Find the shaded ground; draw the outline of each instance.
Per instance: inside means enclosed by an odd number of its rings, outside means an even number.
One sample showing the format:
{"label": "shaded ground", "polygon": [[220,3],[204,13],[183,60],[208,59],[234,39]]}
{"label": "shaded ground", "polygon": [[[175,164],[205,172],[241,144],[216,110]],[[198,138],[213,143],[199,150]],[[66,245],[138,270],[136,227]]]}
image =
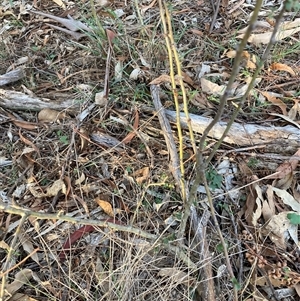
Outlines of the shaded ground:
{"label": "shaded ground", "polygon": [[[66,10],[50,0],[46,1],[4,1],[1,7],[0,74],[19,68],[23,72],[19,80],[2,86],[0,92],[1,116],[0,147],[1,171],[0,188],[2,202],[39,212],[67,215],[78,218],[111,222],[116,228],[91,226],[60,221],[58,216],[41,220],[31,217],[21,222],[19,215],[1,212],[1,269],[8,272],[7,285],[11,284],[23,270],[25,277],[6,289],[7,300],[25,300],[28,296],[38,300],[175,300],[206,300],[203,294],[206,286],[212,287],[217,300],[233,300],[233,285],[238,286],[241,300],[280,300],[283,289],[289,289],[285,300],[297,300],[298,283],[300,279],[297,222],[289,224],[287,212],[300,210],[290,199],[300,202],[298,158],[289,161],[290,170],[279,177],[253,182],[273,173],[297,151],[297,145],[290,149],[288,140],[273,157],[263,148],[250,146],[241,150],[239,145],[222,144],[207,173],[222,233],[228,246],[231,265],[238,283],[231,282],[215,225],[210,218],[205,220],[208,209],[204,188],[199,186],[199,198],[194,204],[202,231],[201,239],[188,227],[183,248],[179,248],[176,239],[184,208],[169,165],[169,153],[149,90],[150,82],[171,72],[158,3],[145,1],[109,2],[105,4],[95,1],[94,11],[89,1],[65,2]],[[182,66],[191,113],[207,117],[215,117],[220,95],[215,89],[226,84],[230,74],[240,29],[245,27],[254,6],[242,1],[222,1],[219,8],[212,6],[210,1],[172,1],[168,4],[172,19],[173,33]],[[276,45],[267,64],[259,76],[260,80],[237,118],[237,122],[281,127],[293,122],[299,129],[299,33],[295,33]],[[254,73],[256,60],[264,53],[265,44],[248,43],[243,63],[236,82],[236,88],[221,120],[228,121],[248,80]],[[66,27],[51,18],[29,12],[35,10],[66,19],[68,14],[92,28],[92,32],[78,31],[79,39],[50,25]],[[191,185],[195,176],[195,161],[188,133],[184,129],[183,134],[186,184]],[[46,111],[29,103],[4,103],[5,91],[19,91],[33,100],[40,99],[49,104]],[[260,20],[265,22],[260,32],[267,32],[280,5],[276,2],[264,5]],[[175,110],[169,79],[160,80],[161,99],[166,109]],[[298,12],[285,14],[285,21],[296,20]],[[210,153],[215,140],[208,139],[206,153]],[[171,127],[177,144],[178,140],[176,125]],[[131,226],[145,232],[137,233],[131,230]],[[108,92],[108,99],[96,93]],[[203,83],[204,73],[209,82]],[[9,292],[16,295],[9,299]]]}

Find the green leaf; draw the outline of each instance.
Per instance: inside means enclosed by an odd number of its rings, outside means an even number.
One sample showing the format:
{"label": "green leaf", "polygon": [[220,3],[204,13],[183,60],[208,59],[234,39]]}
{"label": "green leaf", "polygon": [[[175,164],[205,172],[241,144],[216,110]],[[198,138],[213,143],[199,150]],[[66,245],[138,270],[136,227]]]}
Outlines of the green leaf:
{"label": "green leaf", "polygon": [[221,187],[223,177],[217,173],[214,169],[210,168],[205,174],[206,174],[206,178],[208,182],[209,186],[212,190],[214,190]]}
{"label": "green leaf", "polygon": [[236,278],[232,278],[231,280],[236,290],[240,290],[241,289],[241,285],[240,284]]}
{"label": "green leaf", "polygon": [[290,221],[291,224],[296,225],[300,224],[300,215],[295,213],[289,213],[288,212],[287,217]]}
{"label": "green leaf", "polygon": [[[223,243],[219,243],[218,245],[217,243],[216,249],[218,252],[223,253],[224,252],[224,248],[222,244]],[[229,248],[229,244],[228,241],[225,241],[226,246],[227,250]]]}
{"label": "green leaf", "polygon": [[216,250],[220,253],[224,251],[223,245],[220,243],[216,246]]}

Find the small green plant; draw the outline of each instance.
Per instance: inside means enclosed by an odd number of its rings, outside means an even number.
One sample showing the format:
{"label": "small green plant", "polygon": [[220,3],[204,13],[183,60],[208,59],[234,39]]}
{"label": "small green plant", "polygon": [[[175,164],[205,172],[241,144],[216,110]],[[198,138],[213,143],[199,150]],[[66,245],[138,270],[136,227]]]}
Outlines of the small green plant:
{"label": "small green plant", "polygon": [[173,233],[163,238],[162,240],[164,244],[167,244],[175,240],[176,238],[176,237],[175,233]]}
{"label": "small green plant", "polygon": [[162,204],[163,203],[162,199],[161,199],[157,197],[158,198],[154,198],[154,203],[157,204]]}
{"label": "small green plant", "polygon": [[50,54],[47,54],[47,60],[49,61],[53,61],[56,57],[57,55],[53,53],[52,54],[48,53]]}
{"label": "small green plant", "polygon": [[132,167],[131,166],[127,166],[126,169],[126,170],[128,173],[132,173]]}
{"label": "small green plant", "polygon": [[30,47],[32,51],[37,52],[41,50],[41,47],[40,46],[36,46],[34,45]]}
{"label": "small green plant", "polygon": [[234,286],[237,291],[241,289],[241,285],[236,278],[235,278],[231,279],[231,280]]}
{"label": "small green plant", "polygon": [[300,223],[300,215],[295,213],[289,213],[288,212],[287,217],[290,221],[291,224],[295,225],[299,225]]}
{"label": "small green plant", "polygon": [[288,45],[288,47],[284,47],[277,45],[274,46],[274,48],[273,61],[274,61],[278,62],[283,60],[285,58],[290,55],[294,55],[298,53],[300,48],[300,44],[299,42],[297,43],[293,43],[292,45]]}
{"label": "small green plant", "polygon": [[152,206],[149,201],[144,199],[142,202],[142,205],[145,211],[151,211],[152,210]]}
{"label": "small green plant", "polygon": [[242,75],[243,75],[248,78],[252,76],[251,72],[247,69],[244,69],[241,71]]}
{"label": "small green plant", "polygon": [[59,129],[56,133],[61,143],[65,144],[63,145],[68,145],[69,143],[69,139],[67,135],[64,135],[62,131],[60,130]]}
{"label": "small green plant", "polygon": [[[223,243],[219,243],[218,245],[217,243],[216,249],[219,253],[223,253],[224,252],[224,248],[222,244]],[[226,246],[227,250],[229,246],[228,243],[229,242],[226,242]]]}
{"label": "small green plant", "polygon": [[211,168],[205,173],[206,177],[209,187],[213,190],[217,189],[221,187],[222,180],[222,176],[217,173],[217,171]]}
{"label": "small green plant", "polygon": [[144,151],[146,148],[144,143],[140,143],[139,145],[139,149],[140,151]]}
{"label": "small green plant", "polygon": [[285,8],[287,11],[298,10],[300,9],[300,5],[299,1],[295,0],[287,0],[284,2]]}
{"label": "small green plant", "polygon": [[255,168],[259,162],[256,158],[250,158],[248,162],[247,161],[247,166],[250,168]]}
{"label": "small green plant", "polygon": [[49,179],[45,178],[41,180],[40,183],[41,186],[46,186],[50,183]]}
{"label": "small green plant", "polygon": [[230,214],[231,214],[233,213],[229,205],[223,202],[219,202],[218,205],[218,207],[223,210],[224,210]]}
{"label": "small green plant", "polygon": [[287,266],[283,267],[282,269],[285,275],[285,278],[288,279],[289,277],[289,273],[290,275],[291,269]]}
{"label": "small green plant", "polygon": [[209,100],[211,102],[219,103],[219,97],[217,97],[213,95],[209,95],[207,98],[207,100]]}
{"label": "small green plant", "polygon": [[182,218],[183,213],[181,212],[177,212],[172,215],[176,218],[176,219],[180,221]]}
{"label": "small green plant", "polygon": [[10,172],[10,177],[8,183],[10,185],[14,185],[18,179],[19,178],[18,174],[18,170],[17,169],[13,167]]}
{"label": "small green plant", "polygon": [[11,21],[11,25],[18,28],[22,28],[24,25],[20,20],[14,19],[16,20]]}

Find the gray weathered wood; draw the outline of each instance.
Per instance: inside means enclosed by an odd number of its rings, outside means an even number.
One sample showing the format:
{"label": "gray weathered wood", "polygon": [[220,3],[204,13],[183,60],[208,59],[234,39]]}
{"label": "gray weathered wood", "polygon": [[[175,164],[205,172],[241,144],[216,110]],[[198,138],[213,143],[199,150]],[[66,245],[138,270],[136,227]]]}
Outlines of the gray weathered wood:
{"label": "gray weathered wood", "polygon": [[[266,143],[275,143],[273,142],[283,143],[288,146],[300,147],[300,131],[297,127],[289,125],[282,127],[257,125],[255,124],[242,124],[234,122],[224,142],[235,145],[242,146]],[[189,114],[193,130],[198,133],[202,133],[211,121],[212,119],[193,114]],[[219,139],[222,135],[228,123],[220,121],[210,132],[208,136],[215,139]],[[167,116],[172,122],[176,122],[176,111],[165,110]],[[187,119],[184,113],[180,113],[181,124],[185,128],[187,128]]]}
{"label": "gray weathered wood", "polygon": [[78,110],[80,106],[79,105],[78,100],[72,99],[66,99],[52,100],[45,98],[40,98],[31,96],[24,93],[11,90],[0,89],[0,106],[6,108],[13,110],[26,110],[39,111],[45,108],[49,108],[57,110],[63,110],[67,109],[74,110]]}

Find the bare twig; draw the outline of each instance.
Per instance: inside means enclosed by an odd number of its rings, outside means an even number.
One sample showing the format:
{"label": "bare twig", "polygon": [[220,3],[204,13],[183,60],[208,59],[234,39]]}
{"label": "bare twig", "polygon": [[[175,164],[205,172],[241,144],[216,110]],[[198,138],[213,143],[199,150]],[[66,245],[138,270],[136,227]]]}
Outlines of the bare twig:
{"label": "bare twig", "polygon": [[6,204],[0,201],[0,209],[7,213],[19,215],[23,216],[23,215],[36,217],[38,219],[61,220],[75,224],[90,225],[101,227],[110,228],[111,230],[122,231],[135,234],[149,239],[157,239],[157,236],[149,233],[140,229],[131,226],[121,225],[113,223],[108,222],[105,220],[98,220],[86,219],[76,218],[65,215],[60,212],[54,214],[37,212],[27,209],[12,205]]}
{"label": "bare twig", "polygon": [[[197,172],[196,177],[190,191],[189,202],[191,205],[196,198],[197,189],[201,181],[204,184],[211,213],[216,229],[222,245],[228,271],[233,282],[237,281],[236,280],[230,261],[226,243],[219,225],[216,215],[212,198],[205,174],[205,171],[214,153],[211,153],[208,159],[204,159],[203,152],[205,148],[205,142],[208,135],[211,130],[220,119],[222,115],[228,98],[230,93],[230,90],[239,71],[240,64],[242,59],[242,54],[247,43],[247,41],[254,27],[260,8],[262,4],[262,0],[258,0],[255,7],[250,20],[250,24],[241,43],[240,43],[234,63],[233,68],[228,84],[224,93],[220,101],[220,104],[216,115],[212,122],[209,124],[203,133],[203,135],[200,140],[199,149],[197,153]],[[237,288],[234,284],[234,297],[236,301],[238,300]],[[216,144],[220,145],[219,143]]]}
{"label": "bare twig", "polygon": [[[170,72],[171,83],[174,102],[176,110],[177,122],[177,129],[179,144],[179,157],[180,169],[182,176],[184,175],[183,152],[183,142],[182,133],[179,115],[180,115],[180,111],[178,98],[178,94],[175,80],[175,76],[173,64],[172,42],[170,38],[170,32],[173,30],[167,26],[167,24],[165,16],[165,9],[162,0],[159,0],[159,4],[161,20],[165,37],[166,44],[168,53]],[[186,198],[186,194],[183,179],[181,179],[181,194],[184,202]]]}
{"label": "bare twig", "polygon": [[[236,279],[231,266],[226,243],[223,236],[216,216],[212,198],[205,174],[205,169],[228,132],[236,117],[241,107],[245,101],[251,90],[253,88],[254,82],[262,67],[270,52],[272,46],[276,40],[275,38],[282,18],[285,11],[285,7],[284,5],[278,16],[270,41],[256,70],[245,94],[241,101],[240,105],[234,113],[220,140],[216,144],[208,159],[204,159],[202,152],[204,149],[205,140],[209,132],[218,121],[223,111],[228,94],[228,86],[234,82],[230,79],[225,92],[222,98],[220,107],[223,106],[214,119],[204,132],[200,142],[200,148],[197,155],[199,160],[197,163],[199,170],[191,190],[190,197],[196,198],[197,188],[201,180],[203,181],[205,187],[210,208],[213,219],[215,225],[222,244],[228,270],[232,280]],[[258,0],[256,4],[249,26],[238,51],[239,55],[242,55],[242,50],[240,47],[246,43],[251,32],[255,21],[258,15],[259,10],[262,4],[262,0]],[[237,67],[233,71],[234,79],[239,69],[239,65],[233,64]],[[235,300],[238,300],[236,285],[234,286]],[[241,60],[237,57],[236,57],[237,61]]]}
{"label": "bare twig", "polygon": [[215,290],[211,260],[208,258],[210,253],[208,245],[206,231],[208,222],[211,216],[210,212],[206,209],[203,213],[196,230],[195,237],[196,249],[199,250],[199,261],[204,262],[205,263],[200,274],[201,281],[200,286],[201,293],[203,300],[208,300],[212,301],[216,299],[215,296]]}
{"label": "bare twig", "polygon": [[220,4],[221,0],[217,0],[217,1],[216,5],[214,0],[211,0],[211,2],[213,9],[214,12],[210,27],[209,32],[210,33],[211,33],[214,27],[217,17],[217,16],[219,12]]}
{"label": "bare twig", "polygon": [[[169,32],[169,36],[176,66],[177,70],[178,80],[180,86],[181,94],[182,92],[183,109],[187,119],[187,123],[189,131],[190,138],[194,153],[196,153],[196,144],[194,136],[193,130],[189,116],[188,103],[187,95],[183,80],[183,78],[181,64],[178,53],[175,46],[175,42],[173,34],[172,29],[171,19],[169,11],[165,2],[165,10],[166,16]],[[180,117],[177,121],[177,124],[180,124]]]}
{"label": "bare twig", "polygon": [[[255,81],[270,53],[271,48],[275,44],[276,40],[276,36],[279,29],[280,23],[285,11],[285,7],[284,5],[277,18],[271,38],[268,44],[260,61],[259,62],[245,93],[240,101],[239,105],[232,115],[224,132],[222,136],[219,140],[215,145],[210,155],[207,159],[207,163],[209,163],[213,157],[219,147],[224,140],[227,135],[239,112],[244,103],[255,84]],[[249,26],[243,39],[247,36],[248,30],[253,27],[255,21],[251,18]],[[226,102],[227,97],[223,98],[226,92],[226,90],[221,100]],[[257,2],[255,7],[255,11],[259,3]],[[237,71],[240,69],[237,65]],[[200,146],[202,140],[203,136],[200,141]],[[206,135],[209,133],[207,131]],[[226,89],[227,91],[228,85]]]}
{"label": "bare twig", "polygon": [[176,182],[178,187],[182,186],[181,185],[181,173],[179,169],[179,160],[175,143],[172,133],[172,130],[169,122],[167,118],[165,113],[164,108],[161,103],[159,96],[159,87],[155,85],[151,85],[150,89],[153,101],[160,123],[170,157],[171,171]]}

